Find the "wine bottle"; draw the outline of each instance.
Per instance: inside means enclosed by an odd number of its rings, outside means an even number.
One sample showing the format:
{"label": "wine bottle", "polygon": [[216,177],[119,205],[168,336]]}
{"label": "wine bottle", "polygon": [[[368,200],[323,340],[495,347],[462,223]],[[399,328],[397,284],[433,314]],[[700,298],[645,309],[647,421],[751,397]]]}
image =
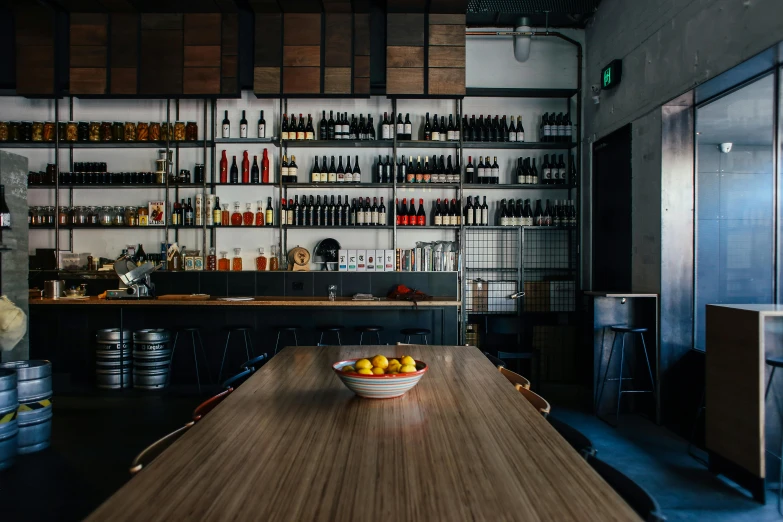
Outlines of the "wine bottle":
{"label": "wine bottle", "polygon": [[483,157],[479,156],[479,162],[476,169],[477,173],[477,180],[478,184],[486,184],[487,182],[486,172],[486,168],[483,161]]}
{"label": "wine bottle", "polygon": [[288,156],[284,155],[282,160],[281,167],[281,179],[282,183],[288,183],[289,181],[289,177],[287,157]]}
{"label": "wine bottle", "polygon": [[261,170],[261,183],[266,184],[274,181],[270,179],[270,167],[269,163],[268,152],[266,148],[264,148],[263,152]]}
{"label": "wine bottle", "polygon": [[455,130],[453,120],[453,115],[449,115],[449,120],[447,128],[447,141],[453,141],[455,140],[454,133]]}
{"label": "wine bottle", "polygon": [[466,204],[463,211],[464,221],[465,226],[473,226],[473,216],[472,201],[472,197],[468,195]]}
{"label": "wine bottle", "polygon": [[533,215],[533,226],[543,226],[544,222],[544,214],[543,210],[541,206],[541,201],[540,199],[536,201],[535,211]]}
{"label": "wine bottle", "polygon": [[388,113],[384,111],[384,117],[382,121],[381,129],[381,133],[382,139],[386,140],[391,139],[391,134],[390,123],[388,119]]}
{"label": "wine bottle", "polygon": [[367,137],[368,140],[372,141],[376,140],[376,134],[372,117],[368,114],[368,120],[366,129]]}
{"label": "wine bottle", "polygon": [[291,161],[288,166],[288,171],[289,183],[298,183],[298,167],[295,161],[295,157],[293,154],[291,157]]}
{"label": "wine bottle", "polygon": [[430,183],[432,180],[432,172],[431,167],[429,163],[429,156],[425,156],[425,159],[423,171],[422,182],[426,183]]}
{"label": "wine bottle", "polygon": [[350,124],[347,116],[347,112],[346,111],[343,115],[342,126],[342,139],[347,140],[345,139],[350,139]]}
{"label": "wine bottle", "polygon": [[338,156],[338,165],[336,171],[336,182],[341,183],[345,182],[345,172],[342,161],[342,156]]}
{"label": "wine bottle", "polygon": [[440,128],[440,132],[439,141],[447,141],[447,126],[445,122],[445,117],[441,116],[439,128]]}
{"label": "wine bottle", "polygon": [[222,150],[222,156],[220,162],[220,183],[224,184],[228,183],[228,166],[226,154],[226,150]]}
{"label": "wine bottle", "polygon": [[491,169],[491,184],[499,184],[499,166],[497,162],[497,158],[495,155],[494,160]]}
{"label": "wine bottle", "polygon": [[311,115],[309,114],[308,113],[307,125],[306,123],[305,130],[305,139],[308,140],[314,140],[315,138],[315,133]]}
{"label": "wine bottle", "polygon": [[559,165],[559,184],[565,184],[569,181],[567,179],[568,177],[566,165],[564,161],[564,155],[561,154],[559,157],[560,158]]}
{"label": "wine bottle", "polygon": [[552,212],[550,204],[550,200],[547,199],[543,217],[543,226],[551,226],[552,224]]}
{"label": "wine bottle", "polygon": [[358,140],[358,133],[356,119],[354,114],[352,114],[349,126],[349,139],[354,140]]}
{"label": "wine bottle", "polygon": [[273,220],[274,212],[272,202],[272,198],[268,196],[267,206],[265,210],[265,226],[272,226],[274,219]]}
{"label": "wine bottle", "polygon": [[481,220],[480,225],[483,226],[488,226],[489,220],[488,221],[489,212],[489,208],[486,202],[486,196],[483,196],[483,202],[481,208]]}
{"label": "wine bottle", "polygon": [[399,184],[405,183],[406,175],[407,171],[405,159],[405,155],[402,155],[400,161],[397,166],[397,170],[396,177],[397,175],[396,183]]}
{"label": "wine bottle", "polygon": [[516,142],[517,140],[517,133],[516,128],[515,121],[513,116],[510,116],[510,125],[508,131],[508,141],[511,142]]}
{"label": "wine bottle", "polygon": [[409,113],[406,113],[405,122],[404,120],[403,138],[401,139],[408,140],[412,140],[412,124],[410,118]]}
{"label": "wine bottle", "polygon": [[248,155],[248,151],[243,151],[242,170],[242,183],[247,185],[250,181],[250,168]]}
{"label": "wine bottle", "polygon": [[370,199],[368,196],[365,201],[364,207],[364,214],[365,226],[374,226],[374,223],[372,219]]}
{"label": "wine bottle", "polygon": [[441,226],[443,223],[442,216],[440,208],[442,202],[438,197],[437,202],[433,202],[433,225],[437,226]]}
{"label": "wine bottle", "polygon": [[233,156],[232,167],[231,165],[230,172],[230,183],[233,184],[238,184],[239,180],[239,172],[236,160],[236,156]]}
{"label": "wine bottle", "polygon": [[433,123],[432,122],[431,133],[431,141],[440,141],[440,128],[438,124],[438,119],[437,114],[434,114]]}
{"label": "wine bottle", "polygon": [[523,216],[522,225],[525,226],[533,226],[533,216],[530,205],[530,200],[526,198],[524,205],[522,216]]}
{"label": "wine bottle", "polygon": [[328,124],[325,115],[325,109],[322,112],[322,118],[319,123],[319,140],[323,141],[328,140]]}
{"label": "wine bottle", "polygon": [[[506,119],[505,114],[502,118],[501,125],[502,137],[502,141],[507,142],[511,141],[510,140],[510,132]],[[500,138],[499,141],[501,141]]]}
{"label": "wine bottle", "polygon": [[356,197],[352,201],[350,209],[348,216],[348,225],[353,227],[357,225],[357,208]]}
{"label": "wine bottle", "polygon": [[321,176],[320,169],[318,163],[318,158],[316,155],[313,168],[311,172],[311,183],[320,183],[321,181]]}
{"label": "wine bottle", "polygon": [[251,170],[251,174],[250,181],[252,184],[256,184],[260,183],[260,172],[258,163],[257,156],[254,156],[253,163]]}
{"label": "wine bottle", "polygon": [[543,184],[553,184],[552,175],[552,166],[549,161],[549,155],[545,155],[543,165],[542,163]]}
{"label": "wine bottle", "polygon": [[451,201],[450,214],[450,224],[455,227],[461,223],[461,217],[460,206],[457,201],[454,197]]}
{"label": "wine bottle", "polygon": [[531,184],[535,184],[540,183],[539,178],[539,174],[536,165],[536,160],[534,157],[532,160],[533,163],[532,168],[529,172],[528,183]]}
{"label": "wine bottle", "polygon": [[226,109],[224,113],[224,118],[222,124],[222,137],[225,138],[230,138],[230,122],[228,118],[228,112]]}
{"label": "wine bottle", "polygon": [[266,122],[264,116],[264,112],[262,109],[260,112],[260,117],[258,121],[257,136],[259,138],[265,138],[266,136],[265,128],[266,126]]}
{"label": "wine bottle", "polygon": [[[337,183],[337,171],[335,165],[335,161],[334,156],[331,156],[331,162],[328,171],[327,183]],[[321,178],[323,182],[323,172]]]}
{"label": "wine bottle", "polygon": [[248,124],[246,118],[246,112],[244,109],[242,112],[242,117],[240,121],[240,138],[247,138],[247,130]]}
{"label": "wine bottle", "polygon": [[423,199],[419,199],[419,208],[416,214],[416,226],[426,226],[426,214],[423,203]]}
{"label": "wine bottle", "polygon": [[289,129],[288,118],[286,114],[283,114],[282,118],[281,127],[281,140],[288,140],[289,138]]}
{"label": "wine bottle", "polygon": [[468,164],[466,165],[465,172],[465,178],[464,182],[467,184],[475,184],[476,180],[474,176],[475,171],[471,155],[468,159]]}
{"label": "wine bottle", "polygon": [[507,226],[509,225],[507,212],[506,207],[506,199],[502,199],[498,204],[498,209],[496,213],[497,224],[500,226]]}
{"label": "wine bottle", "polygon": [[305,122],[302,114],[300,112],[299,117],[298,125],[296,129],[296,139],[302,141],[306,139],[306,131]]}
{"label": "wine bottle", "polygon": [[572,140],[573,132],[572,123],[570,119],[570,114],[566,114],[565,129],[565,136],[564,141],[571,144]]}
{"label": "wine bottle", "polygon": [[[361,183],[361,171],[359,165],[358,154],[355,158],[355,164],[353,170],[353,183]],[[346,205],[347,203],[347,195],[346,197]]]}
{"label": "wine bottle", "polygon": [[373,203],[370,212],[370,224],[374,226],[378,225],[378,210],[377,199],[375,196],[373,199]]}
{"label": "wine bottle", "polygon": [[525,140],[525,135],[524,128],[522,124],[522,117],[518,115],[517,124],[517,142],[524,142]]}
{"label": "wine bottle", "polygon": [[425,118],[425,120],[423,128],[423,140],[427,141],[431,141],[433,139],[432,138],[429,113],[427,111]]}
{"label": "wine bottle", "polygon": [[390,158],[388,154],[384,165],[383,178],[383,183],[393,183],[392,172],[392,166],[390,162]]}
{"label": "wine bottle", "polygon": [[383,183],[384,173],[384,168],[382,160],[382,157],[379,153],[378,162],[376,168],[376,183]]}
{"label": "wine bottle", "polygon": [[406,198],[403,198],[402,204],[397,210],[397,226],[407,226],[407,211]]}
{"label": "wine bottle", "polygon": [[516,184],[526,184],[526,176],[525,174],[526,170],[524,164],[523,157],[519,157],[517,162],[516,173]]}
{"label": "wine bottle", "polygon": [[347,183],[352,183],[354,182],[353,175],[353,169],[350,163],[350,156],[346,156],[346,164],[344,176],[344,182]]}
{"label": "wine bottle", "polygon": [[401,140],[405,139],[404,134],[405,136],[405,125],[402,118],[402,114],[398,113],[397,117],[396,128],[396,139]]}
{"label": "wine bottle", "polygon": [[341,211],[341,226],[348,226],[348,223],[350,211],[350,207],[348,201],[348,196],[346,193],[344,202]]}

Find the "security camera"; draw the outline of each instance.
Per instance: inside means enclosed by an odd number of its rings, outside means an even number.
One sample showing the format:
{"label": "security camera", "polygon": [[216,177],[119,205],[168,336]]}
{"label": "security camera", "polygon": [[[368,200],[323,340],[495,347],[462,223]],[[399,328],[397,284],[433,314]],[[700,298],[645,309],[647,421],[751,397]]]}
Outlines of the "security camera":
{"label": "security camera", "polygon": [[600,104],[600,93],[601,89],[599,85],[595,84],[591,86],[593,103],[597,105]]}
{"label": "security camera", "polygon": [[726,143],[721,143],[719,146],[721,152],[724,153],[729,153],[732,149],[733,143],[729,142],[724,142]]}

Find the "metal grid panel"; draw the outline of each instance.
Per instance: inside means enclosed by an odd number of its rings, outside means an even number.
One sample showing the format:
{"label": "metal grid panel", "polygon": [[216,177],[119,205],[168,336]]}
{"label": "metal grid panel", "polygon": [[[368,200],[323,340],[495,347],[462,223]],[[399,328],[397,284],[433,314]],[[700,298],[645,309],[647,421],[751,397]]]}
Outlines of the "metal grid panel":
{"label": "metal grid panel", "polygon": [[549,12],[555,14],[592,14],[597,8],[601,0],[469,0],[467,13],[517,13],[522,14],[540,12]]}
{"label": "metal grid panel", "polygon": [[521,279],[521,228],[497,228],[487,227],[466,229],[465,260],[465,305],[467,313],[484,314],[517,314],[517,301],[508,297],[518,291]]}
{"label": "metal grid panel", "polygon": [[577,264],[576,247],[576,231],[567,229],[557,230],[543,229],[525,229],[524,234],[523,278],[525,291],[524,312],[575,312],[576,281],[575,272]]}

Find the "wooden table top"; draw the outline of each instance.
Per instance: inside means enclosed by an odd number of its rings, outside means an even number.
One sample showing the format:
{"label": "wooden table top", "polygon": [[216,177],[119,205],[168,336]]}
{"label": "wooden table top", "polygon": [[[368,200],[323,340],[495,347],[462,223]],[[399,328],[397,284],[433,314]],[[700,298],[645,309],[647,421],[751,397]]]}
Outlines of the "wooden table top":
{"label": "wooden table top", "polygon": [[83,306],[87,305],[132,306],[245,306],[268,307],[363,307],[410,308],[416,307],[460,307],[460,300],[454,298],[438,297],[428,300],[419,301],[414,305],[413,301],[381,299],[372,301],[353,300],[349,297],[338,297],[333,302],[324,297],[293,297],[259,296],[247,301],[223,301],[214,296],[204,300],[186,299],[169,299],[164,297],[157,299],[117,299],[113,300],[99,299],[93,296],[86,299],[31,299],[28,305],[48,305]]}
{"label": "wooden table top", "polygon": [[[630,508],[558,434],[475,347],[455,346],[367,346],[289,347],[283,350],[174,444],[97,509],[87,521],[246,520],[347,521],[532,520],[640,520]],[[358,399],[333,373],[332,362],[379,353],[398,356],[408,354],[430,366],[418,385],[401,398],[382,400]]]}

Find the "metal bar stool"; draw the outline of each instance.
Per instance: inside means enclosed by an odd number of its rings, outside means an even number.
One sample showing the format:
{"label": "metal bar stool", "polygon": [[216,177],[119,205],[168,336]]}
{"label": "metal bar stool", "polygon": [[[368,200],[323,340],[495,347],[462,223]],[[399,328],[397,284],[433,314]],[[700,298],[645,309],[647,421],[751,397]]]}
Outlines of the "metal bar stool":
{"label": "metal bar stool", "polygon": [[[768,356],[765,359],[766,364],[772,368],[769,380],[765,390],[765,402],[771,387],[775,372],[777,368],[783,368],[783,357]],[[781,461],[781,464],[779,474],[778,500],[778,510],[781,515],[783,515],[783,507],[781,504],[781,497],[783,494],[783,433],[781,436],[781,448],[779,456],[769,451],[768,452]]]}
{"label": "metal bar stool", "polygon": [[226,341],[219,374],[218,378],[218,382],[220,382],[222,377],[222,373],[224,366],[230,339],[232,332],[242,333],[244,341],[246,353],[246,361],[253,357],[253,351],[252,340],[250,334],[252,327],[248,326],[227,326],[222,329],[227,332]]}
{"label": "metal bar stool", "polygon": [[283,332],[292,332],[294,337],[295,342],[295,346],[298,346],[297,330],[301,327],[298,325],[284,325],[280,326],[276,326],[275,328],[277,331],[277,338],[273,355],[277,354],[280,337]]}
{"label": "metal bar stool", "polygon": [[211,385],[211,376],[209,370],[209,364],[203,344],[199,328],[195,327],[186,327],[177,330],[172,348],[172,353],[167,380],[167,387],[170,382],[171,376],[171,369],[173,365],[174,356],[176,349],[179,334],[182,332],[185,334],[189,333],[191,337],[196,375],[199,394],[201,393],[201,388],[199,370],[198,359],[196,347],[196,338],[197,336],[204,360],[205,366],[207,373],[208,381]]}
{"label": "metal bar stool", "polygon": [[[648,331],[646,327],[633,327],[626,325],[619,325],[610,327],[613,334],[613,338],[610,353],[598,398],[596,408],[596,413],[599,418],[598,411],[607,380],[612,381],[618,381],[618,391],[616,417],[616,423],[619,423],[620,406],[622,395],[626,393],[654,393],[655,384],[651,368],[644,338],[644,333]],[[638,334],[641,339],[643,351],[649,375],[651,385],[651,389],[647,390],[622,390],[622,382],[625,380],[633,380],[633,377],[623,377],[623,373],[625,362],[625,334]],[[615,378],[608,378],[609,371],[615,348],[618,333],[621,334],[622,345],[621,343],[619,377]]]}
{"label": "metal bar stool", "polygon": [[321,326],[317,326],[317,330],[320,332],[320,336],[318,344],[322,346],[324,335],[329,332],[333,332],[336,333],[339,346],[343,345],[341,343],[340,333],[345,327],[341,325],[323,325]]}
{"label": "metal bar stool", "polygon": [[405,343],[410,343],[410,337],[416,335],[420,336],[420,340],[423,339],[425,345],[429,344],[426,336],[432,332],[428,329],[424,328],[406,328],[399,331],[405,336]]}
{"label": "metal bar stool", "polygon": [[363,337],[363,333],[376,333],[378,344],[382,344],[380,335],[380,331],[383,331],[383,327],[374,325],[369,325],[365,326],[359,326],[355,328],[355,332],[360,332],[360,340],[359,344],[362,345]]}

